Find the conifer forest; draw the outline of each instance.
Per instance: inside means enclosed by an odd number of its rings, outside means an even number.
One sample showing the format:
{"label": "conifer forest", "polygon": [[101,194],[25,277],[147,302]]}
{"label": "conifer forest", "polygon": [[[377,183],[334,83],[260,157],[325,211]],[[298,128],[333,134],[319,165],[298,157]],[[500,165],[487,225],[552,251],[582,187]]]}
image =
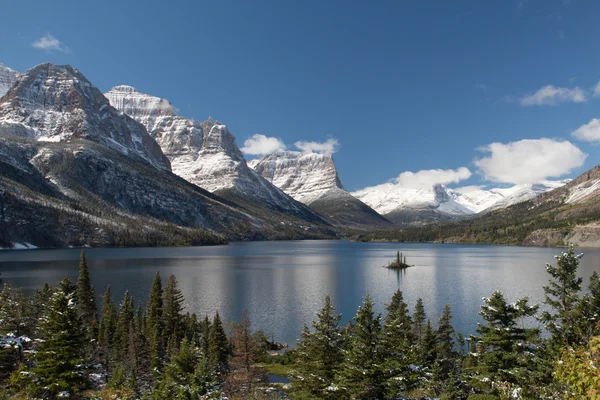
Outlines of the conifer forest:
{"label": "conifer forest", "polygon": [[[376,313],[372,299],[367,295],[351,321],[344,326],[328,295],[310,326],[305,326],[294,349],[284,349],[259,330],[253,330],[249,314],[245,310],[236,322],[223,321],[219,314],[199,315],[187,313],[175,275],[166,278],[156,274],[148,299],[135,299],[126,292],[120,305],[113,302],[110,287],[104,288],[101,304],[96,304],[95,288],[91,284],[85,255],[82,251],[77,283],[65,279],[52,286],[47,284],[30,297],[6,281],[0,294],[0,399],[440,399],[600,399],[600,276],[594,272],[588,283],[578,277],[579,255],[571,246],[545,267],[548,274],[544,304],[531,304],[526,296],[510,303],[499,290],[483,299],[476,334],[464,337],[453,328],[451,307],[446,304],[438,321],[429,318],[420,298],[411,311],[399,290],[391,297],[383,315]],[[268,378],[274,375],[284,378],[279,384]]]}

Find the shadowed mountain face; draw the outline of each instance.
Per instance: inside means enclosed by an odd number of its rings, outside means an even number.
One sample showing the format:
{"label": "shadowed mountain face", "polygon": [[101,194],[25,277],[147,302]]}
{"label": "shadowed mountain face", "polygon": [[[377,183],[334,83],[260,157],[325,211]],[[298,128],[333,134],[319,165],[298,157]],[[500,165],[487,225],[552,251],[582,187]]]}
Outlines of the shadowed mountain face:
{"label": "shadowed mountain face", "polygon": [[211,119],[203,122],[179,116],[167,100],[141,93],[130,86],[121,85],[113,88],[106,94],[112,105],[145,126],[150,134],[155,138],[171,162],[173,172],[186,180],[212,192],[242,205],[253,204],[256,211],[265,216],[273,213],[282,214],[312,222],[319,222],[320,218],[309,209],[286,194],[248,167],[247,163],[237,145],[235,138],[225,125]]}
{"label": "shadowed mountain face", "polygon": [[[42,64],[26,72],[3,97],[0,106],[0,246],[8,246],[12,243],[27,242],[42,246],[78,245],[88,243],[94,245],[147,245],[220,243],[223,236],[230,239],[246,239],[323,237],[331,234],[313,213],[306,211],[318,224],[314,225],[292,215],[277,219],[272,215],[262,215],[202,189],[171,173],[169,160],[144,126],[112,107],[107,99],[78,71],[68,66]],[[206,138],[205,142],[220,144],[219,139]],[[287,224],[283,230],[280,224],[282,220]]]}
{"label": "shadowed mountain face", "polygon": [[21,75],[17,72],[5,66],[4,64],[0,63],[0,97],[4,96],[8,91],[16,82]]}

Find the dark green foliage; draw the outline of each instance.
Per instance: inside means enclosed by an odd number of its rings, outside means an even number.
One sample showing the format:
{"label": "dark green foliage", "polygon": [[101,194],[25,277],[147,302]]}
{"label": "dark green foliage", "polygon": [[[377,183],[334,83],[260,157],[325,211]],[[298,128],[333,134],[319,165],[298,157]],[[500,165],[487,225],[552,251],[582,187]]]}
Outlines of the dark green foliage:
{"label": "dark green foliage", "polygon": [[353,399],[380,399],[384,397],[386,390],[386,379],[384,371],[385,354],[380,315],[376,315],[373,309],[374,304],[368,295],[354,318],[352,334],[348,348],[344,352],[344,367],[341,373],[340,382],[341,390]]}
{"label": "dark green foliage", "polygon": [[82,249],[80,257],[79,274],[77,285],[77,293],[78,309],[84,323],[91,327],[95,327],[97,321],[96,318],[96,308],[94,288],[91,283],[84,250]]}
{"label": "dark green foliage", "polygon": [[546,329],[552,334],[552,340],[550,345],[554,350],[558,350],[562,346],[571,346],[580,342],[580,336],[577,331],[578,321],[580,316],[576,307],[579,300],[579,291],[581,290],[582,278],[577,277],[577,271],[581,255],[576,255],[573,246],[570,246],[567,251],[557,257],[557,266],[546,264],[546,269],[552,279],[548,285],[544,286],[545,298],[545,303],[549,306],[551,310],[542,312],[540,320],[546,325]]}
{"label": "dark green foliage", "polygon": [[117,319],[115,307],[111,295],[110,286],[108,286],[104,295],[103,294],[102,303],[101,316],[98,328],[98,350],[101,360],[107,365],[109,364],[110,350],[112,347],[116,329]]}
{"label": "dark green foliage", "polygon": [[151,364],[152,370],[159,371],[161,368],[161,360],[163,356],[163,339],[162,341],[164,327],[163,314],[163,295],[161,278],[159,273],[157,272],[152,285],[147,311],[146,336],[149,343]]}
{"label": "dark green foliage", "polygon": [[38,327],[38,335],[41,341],[37,346],[32,358],[36,365],[28,371],[29,392],[35,396],[46,397],[56,397],[60,392],[77,393],[82,387],[84,382],[81,374],[76,367],[81,364],[83,356],[84,329],[83,322],[78,314],[76,298],[76,287],[66,278],[58,285],[44,311]]}
{"label": "dark green foliage", "polygon": [[168,341],[162,343],[168,347],[168,353],[169,355],[177,351],[179,343],[184,335],[184,324],[182,312],[183,308],[183,295],[177,286],[177,282],[175,276],[171,275],[168,280],[166,288],[164,292],[162,316],[163,318],[163,327],[164,331],[162,335]]}
{"label": "dark green foliage", "polygon": [[343,359],[342,351],[343,339],[339,323],[341,315],[335,313],[329,296],[326,296],[324,306],[317,314],[317,319],[312,322],[313,332],[306,325],[301,334],[301,338],[297,345],[295,362],[292,376],[294,398],[311,399],[334,399],[339,398],[339,392],[327,389],[336,387],[335,378]]}
{"label": "dark green foliage", "polygon": [[523,328],[522,319],[526,317],[533,317],[537,311],[538,306],[530,306],[526,297],[513,304],[507,303],[502,294],[497,290],[490,298],[483,299],[485,303],[481,308],[480,314],[486,323],[477,328],[478,336],[471,339],[475,341],[476,353],[472,354],[475,359],[475,372],[479,379],[487,379],[492,382],[500,382],[519,385],[523,387],[532,383],[534,379],[532,367],[538,363],[537,348],[539,341],[539,329],[533,328]]}
{"label": "dark green foliage", "polygon": [[414,312],[413,317],[413,334],[418,341],[423,336],[425,323],[426,319],[426,315],[422,299],[420,297],[416,303]]}
{"label": "dark green foliage", "polygon": [[229,342],[224,329],[218,311],[214,317],[210,330],[209,337],[208,360],[209,360],[210,368],[220,376],[224,376],[228,370],[228,359],[230,351]]}

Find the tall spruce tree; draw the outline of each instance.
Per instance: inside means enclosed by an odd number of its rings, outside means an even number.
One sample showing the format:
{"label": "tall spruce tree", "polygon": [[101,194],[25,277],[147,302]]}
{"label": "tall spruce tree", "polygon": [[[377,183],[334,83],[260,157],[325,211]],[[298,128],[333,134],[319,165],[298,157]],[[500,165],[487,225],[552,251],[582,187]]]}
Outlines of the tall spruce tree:
{"label": "tall spruce tree", "polygon": [[416,383],[414,374],[409,367],[413,362],[413,356],[411,350],[413,342],[412,321],[408,309],[408,305],[404,302],[402,291],[397,290],[394,294],[390,303],[386,308],[387,312],[383,329],[383,341],[386,352],[386,361],[385,366],[389,396],[393,398],[398,397],[400,393],[410,390]]}
{"label": "tall spruce tree", "polygon": [[[94,289],[91,283],[84,250],[82,249],[80,254],[79,273],[77,284],[77,292],[78,310],[87,327],[95,328],[98,320],[96,319],[97,313]],[[90,334],[94,333],[92,330]]]}
{"label": "tall spruce tree", "polygon": [[100,358],[104,364],[108,367],[111,353],[116,326],[116,312],[114,304],[112,300],[110,286],[107,286],[106,292],[104,294],[102,300],[101,316],[98,328],[98,350]]}
{"label": "tall spruce tree", "polygon": [[133,299],[126,290],[126,292],[118,313],[113,342],[113,359],[115,364],[121,364],[125,362],[129,339],[129,328],[134,318],[134,306]]}
{"label": "tall spruce tree", "polygon": [[532,366],[539,362],[536,346],[539,342],[539,328],[523,328],[522,319],[528,317],[533,317],[538,310],[538,306],[529,306],[527,296],[512,304],[507,303],[500,291],[495,291],[491,297],[483,299],[485,303],[481,308],[480,314],[487,323],[476,328],[480,336],[473,338],[476,342],[476,352],[471,355],[477,359],[476,375],[481,381],[508,383],[519,386],[525,391],[534,378]]}
{"label": "tall spruce tree", "polygon": [[600,322],[600,275],[594,271],[591,275],[587,293],[582,298],[578,307],[578,311],[580,316],[579,335],[584,342],[588,341],[590,337],[598,335],[599,331],[597,326]]}
{"label": "tall spruce tree", "polygon": [[350,340],[347,350],[344,350],[344,360],[340,383],[344,391],[350,398],[367,400],[384,398],[386,390],[386,382],[384,370],[385,352],[382,339],[381,316],[375,314],[373,309],[374,305],[367,294],[363,303],[359,308],[355,317]]}
{"label": "tall spruce tree", "polygon": [[209,361],[211,368],[214,372],[218,380],[222,379],[229,369],[228,360],[230,352],[230,348],[228,339],[218,312],[214,316],[209,335]]}
{"label": "tall spruce tree", "polygon": [[552,279],[549,284],[544,286],[545,298],[545,302],[551,309],[542,312],[540,319],[546,325],[546,329],[552,334],[550,346],[557,353],[562,346],[572,346],[582,341],[577,329],[580,316],[577,307],[580,300],[578,292],[581,290],[582,278],[577,277],[577,271],[582,254],[576,255],[572,244],[567,251],[556,257],[557,261],[557,265],[546,264],[546,269]]}
{"label": "tall spruce tree", "polygon": [[162,359],[164,354],[163,349],[163,332],[164,328],[163,313],[163,295],[162,284],[159,272],[157,272],[153,282],[147,308],[146,336],[149,343],[151,368],[156,372],[160,371],[162,364]]}
{"label": "tall spruce tree", "polygon": [[38,327],[38,333],[39,341],[33,354],[33,367],[30,371],[32,379],[30,389],[33,396],[44,398],[57,398],[60,393],[73,395],[82,389],[84,383],[82,373],[77,370],[83,359],[84,327],[78,311],[76,288],[70,280],[66,279],[59,283],[44,311]]}
{"label": "tall spruce tree", "polygon": [[342,352],[343,338],[340,325],[341,314],[335,314],[335,310],[331,303],[330,297],[326,295],[324,307],[317,314],[317,319],[312,322],[313,332],[305,325],[296,349],[297,358],[291,373],[293,388],[292,397],[303,399],[336,399],[340,397],[335,380],[337,372],[340,368],[343,358]]}
{"label": "tall spruce tree", "polygon": [[174,275],[171,275],[168,280],[164,294],[163,305],[163,315],[164,329],[163,336],[166,341],[167,346],[170,347],[170,351],[175,352],[184,334],[183,305],[183,296],[177,285],[176,279]]}
{"label": "tall spruce tree", "polygon": [[413,332],[415,337],[418,342],[423,335],[426,322],[427,319],[422,299],[418,298],[416,303],[415,308],[413,315]]}

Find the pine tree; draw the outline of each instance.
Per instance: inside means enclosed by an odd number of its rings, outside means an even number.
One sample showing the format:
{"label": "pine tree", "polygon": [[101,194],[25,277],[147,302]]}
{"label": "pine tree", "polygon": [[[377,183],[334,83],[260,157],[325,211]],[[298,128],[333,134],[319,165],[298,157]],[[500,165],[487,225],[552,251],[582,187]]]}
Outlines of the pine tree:
{"label": "pine tree", "polygon": [[106,366],[109,366],[109,360],[112,348],[116,325],[116,313],[114,304],[112,300],[110,286],[108,286],[104,295],[103,294],[102,303],[101,316],[98,331],[98,342],[100,357]]}
{"label": "pine tree", "polygon": [[565,253],[555,257],[557,258],[557,266],[546,265],[547,272],[551,275],[552,279],[549,284],[544,286],[545,298],[545,302],[552,310],[542,312],[540,320],[546,324],[546,329],[552,334],[550,347],[557,352],[563,346],[572,346],[580,342],[582,338],[578,335],[577,328],[580,316],[576,306],[580,300],[578,293],[581,289],[582,279],[577,277],[577,271],[579,264],[579,260],[583,255],[576,255],[572,244]]}
{"label": "pine tree", "polygon": [[200,347],[203,357],[208,360],[209,356],[209,350],[210,344],[209,337],[210,339],[211,324],[208,315],[205,315],[205,319],[200,323],[200,331],[201,335],[200,342]]}
{"label": "pine tree", "polygon": [[164,294],[163,307],[163,315],[164,327],[163,338],[167,341],[166,344],[171,343],[170,351],[175,352],[180,341],[183,337],[184,333],[183,315],[182,314],[184,297],[178,288],[176,279],[174,275],[170,275]]}
{"label": "pine tree", "polygon": [[386,372],[390,397],[397,397],[399,393],[410,389],[415,383],[412,372],[409,367],[412,362],[411,346],[413,341],[412,322],[407,305],[404,301],[402,291],[398,290],[393,296],[391,302],[387,307],[387,314],[385,318],[385,324],[383,327],[383,337],[384,347],[386,351]]}
{"label": "pine tree", "polygon": [[[84,250],[82,249],[80,257],[79,270],[79,275],[77,285],[77,292],[78,310],[86,326],[91,328],[95,328],[97,323],[96,314],[97,315],[94,289],[91,283]],[[92,330],[89,334],[93,334]]]}
{"label": "pine tree", "polygon": [[373,312],[374,305],[369,296],[366,296],[354,319],[352,333],[348,349],[344,351],[344,361],[341,373],[341,386],[351,399],[383,399],[386,391],[386,383],[384,371],[385,352],[382,341],[381,317]]}
{"label": "pine tree", "polygon": [[436,384],[436,392],[439,394],[447,389],[448,386],[456,386],[457,382],[451,381],[456,379],[459,367],[458,353],[454,350],[455,340],[455,332],[451,322],[452,316],[450,305],[446,304],[443,309],[442,314],[439,320],[437,329],[435,333],[437,343],[435,352],[436,356],[433,371],[433,380]]}
{"label": "pine tree", "polygon": [[427,320],[422,298],[418,298],[416,303],[415,308],[413,315],[413,332],[416,339],[419,340],[423,335],[426,318]]}
{"label": "pine tree", "polygon": [[163,328],[164,324],[163,317],[163,295],[161,278],[159,273],[157,271],[152,286],[148,306],[147,313],[146,336],[148,339],[150,351],[151,368],[155,371],[160,371],[162,366],[161,362],[163,355]]}
{"label": "pine tree", "polygon": [[123,363],[125,360],[125,356],[128,348],[129,334],[129,328],[134,318],[134,309],[133,298],[126,292],[118,313],[113,343],[113,359],[116,364]]}
{"label": "pine tree", "polygon": [[473,338],[476,342],[476,351],[473,355],[477,360],[476,374],[482,379],[492,382],[501,382],[519,385],[524,389],[531,381],[533,372],[531,367],[540,361],[536,355],[536,345],[539,341],[539,330],[532,328],[523,328],[520,323],[521,319],[534,316],[539,306],[529,306],[527,296],[513,304],[508,304],[501,293],[497,290],[490,298],[483,299],[485,303],[481,308],[480,314],[487,323],[476,328],[480,336]]}
{"label": "pine tree", "polygon": [[600,275],[594,271],[590,278],[590,282],[588,288],[588,293],[585,294],[578,305],[577,312],[581,316],[578,335],[586,344],[589,338],[598,334],[598,325],[600,322]]}
{"label": "pine tree", "polygon": [[305,325],[296,349],[297,359],[292,372],[293,398],[335,399],[340,397],[335,383],[336,373],[340,368],[343,358],[342,351],[343,339],[339,322],[341,318],[340,313],[336,315],[329,296],[326,296],[324,306],[317,314],[317,320],[312,322],[313,332]]}
{"label": "pine tree", "polygon": [[220,379],[225,375],[229,368],[228,365],[228,360],[230,351],[229,342],[223,326],[218,311],[214,316],[209,335],[209,347],[208,351],[209,355],[209,363],[216,376]]}
{"label": "pine tree", "polygon": [[40,340],[33,355],[34,366],[31,370],[32,381],[31,393],[42,398],[54,398],[63,391],[73,395],[82,388],[83,380],[81,373],[77,370],[77,366],[81,364],[83,356],[84,330],[83,324],[78,314],[78,305],[76,299],[76,287],[66,278],[58,285],[45,309],[38,328],[38,335]]}

